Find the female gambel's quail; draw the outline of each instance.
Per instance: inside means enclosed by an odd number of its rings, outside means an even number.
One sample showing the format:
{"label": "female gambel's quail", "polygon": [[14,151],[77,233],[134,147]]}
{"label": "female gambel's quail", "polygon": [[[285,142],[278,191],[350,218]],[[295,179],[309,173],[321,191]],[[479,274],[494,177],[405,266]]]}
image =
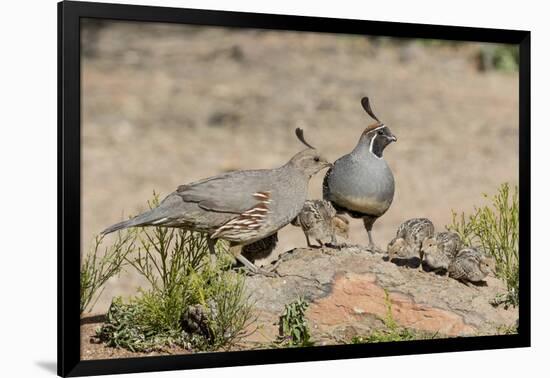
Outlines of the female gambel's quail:
{"label": "female gambel's quail", "polygon": [[449,265],[461,248],[462,244],[459,235],[454,232],[438,232],[435,236],[425,239],[422,244],[422,251],[424,258],[424,262],[432,269],[436,271],[441,270],[448,270]]}
{"label": "female gambel's quail", "polygon": [[486,256],[475,248],[464,248],[459,251],[454,259],[449,266],[448,273],[450,278],[453,278],[464,283],[481,281],[490,273],[494,271],[494,262],[493,258]]}
{"label": "female gambel's quail", "polygon": [[389,261],[391,261],[394,257],[405,258],[420,257],[420,262],[419,269],[422,269],[422,243],[427,238],[433,237],[434,233],[434,225],[428,218],[414,218],[406,221],[401,224],[396,233],[396,237],[387,246]]}
{"label": "female gambel's quail", "polygon": [[327,173],[323,183],[323,198],[330,201],[339,213],[345,212],[354,218],[362,218],[369,237],[369,246],[372,251],[381,250],[375,246],[371,232],[374,222],[387,211],[392,202],[394,194],[394,178],[391,170],[383,158],[383,152],[387,145],[397,140],[388,127],[379,121],[371,110],[368,98],[364,97],[361,102],[364,109],[376,122],[365,129],[362,134],[357,145],[352,152],[338,159]]}
{"label": "female gambel's quail", "polygon": [[264,273],[240,254],[241,246],[253,243],[273,234],[286,225],[298,215],[305,202],[310,178],[320,170],[331,165],[319,152],[306,142],[301,129],[296,129],[296,136],[309,148],[296,154],[286,164],[279,168],[230,172],[178,187],[176,191],[167,196],[158,207],[128,220],[114,225],[103,231],[105,234],[129,227],[144,226],[155,226],[174,227],[207,233],[210,238],[209,246],[211,254],[215,253],[214,245],[217,238],[229,241],[232,254],[251,271]]}
{"label": "female gambel's quail", "polygon": [[299,214],[290,224],[301,227],[304,233],[308,247],[314,247],[311,243],[310,238],[316,241],[321,248],[326,245],[337,246],[336,235],[347,234],[347,219],[341,216],[337,216],[336,211],[329,201],[322,200],[307,200],[302,210]]}

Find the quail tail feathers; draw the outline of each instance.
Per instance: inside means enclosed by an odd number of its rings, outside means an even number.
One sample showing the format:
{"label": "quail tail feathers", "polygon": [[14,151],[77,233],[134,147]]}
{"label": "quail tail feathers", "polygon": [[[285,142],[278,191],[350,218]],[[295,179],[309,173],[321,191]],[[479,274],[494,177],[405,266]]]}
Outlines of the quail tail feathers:
{"label": "quail tail feathers", "polygon": [[165,210],[160,208],[155,208],[137,216],[131,219],[117,223],[105,229],[101,233],[105,235],[114,232],[124,229],[132,227],[144,226],[149,225],[154,225],[158,222],[164,220],[166,216],[163,211],[158,210]]}

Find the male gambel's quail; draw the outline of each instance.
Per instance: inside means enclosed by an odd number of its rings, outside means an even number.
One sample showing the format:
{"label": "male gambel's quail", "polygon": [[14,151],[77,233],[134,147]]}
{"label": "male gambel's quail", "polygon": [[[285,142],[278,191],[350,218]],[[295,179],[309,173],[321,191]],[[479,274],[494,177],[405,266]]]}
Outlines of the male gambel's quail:
{"label": "male gambel's quail", "polygon": [[390,261],[395,257],[404,258],[406,259],[414,257],[420,257],[420,262],[419,269],[422,269],[422,243],[427,238],[433,237],[434,233],[434,225],[428,218],[413,218],[402,223],[399,227],[396,233],[396,237],[389,243],[387,248],[389,260]]}
{"label": "male gambel's quail", "polygon": [[304,233],[308,247],[313,247],[310,239],[315,240],[321,248],[326,245],[337,246],[336,233],[342,234],[347,232],[341,229],[345,227],[347,220],[343,217],[337,216],[336,211],[329,201],[321,200],[307,200],[298,216],[290,223],[295,226],[300,227]]}
{"label": "male gambel's quail", "polygon": [[486,276],[494,270],[494,262],[493,258],[486,256],[481,252],[475,248],[464,248],[459,251],[454,259],[449,266],[448,271],[449,277],[465,283],[482,281]]}
{"label": "male gambel's quail", "polygon": [[129,227],[144,226],[155,226],[174,227],[207,233],[210,238],[209,246],[211,254],[215,253],[214,245],[217,238],[230,241],[230,252],[251,271],[264,273],[240,254],[241,246],[249,244],[273,234],[286,225],[299,214],[306,199],[310,178],[320,170],[331,165],[319,152],[306,142],[301,129],[296,129],[296,136],[309,148],[296,154],[286,164],[279,168],[230,172],[178,187],[176,191],[168,195],[157,208],[150,210],[131,219],[111,226],[101,233],[105,234]]}
{"label": "male gambel's quail", "polygon": [[362,134],[357,145],[352,152],[336,160],[333,167],[326,173],[323,184],[323,198],[330,201],[339,213],[345,212],[354,218],[362,218],[369,237],[369,246],[372,251],[381,250],[375,246],[371,232],[374,222],[388,210],[393,200],[394,192],[394,179],[391,169],[383,158],[383,152],[386,146],[397,140],[388,127],[379,121],[372,111],[367,96],[360,101],[364,109],[376,122],[365,129]]}
{"label": "male gambel's quail", "polygon": [[422,244],[422,251],[426,265],[432,269],[437,271],[440,270],[448,270],[449,265],[461,248],[462,243],[458,234],[454,232],[437,232],[434,237],[432,237],[425,239]]}

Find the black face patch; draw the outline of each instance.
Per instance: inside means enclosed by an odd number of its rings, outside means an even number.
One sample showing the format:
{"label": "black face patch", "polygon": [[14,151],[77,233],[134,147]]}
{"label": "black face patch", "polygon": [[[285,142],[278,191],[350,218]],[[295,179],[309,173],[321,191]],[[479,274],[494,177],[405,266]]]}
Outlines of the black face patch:
{"label": "black face patch", "polygon": [[389,144],[396,139],[387,126],[383,125],[369,132],[370,139],[369,150],[378,157],[382,159],[383,151],[388,144]]}

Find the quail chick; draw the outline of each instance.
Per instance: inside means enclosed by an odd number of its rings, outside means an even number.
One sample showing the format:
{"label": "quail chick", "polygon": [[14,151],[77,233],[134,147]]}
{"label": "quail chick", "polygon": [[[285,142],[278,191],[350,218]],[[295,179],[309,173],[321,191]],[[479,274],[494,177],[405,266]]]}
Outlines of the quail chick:
{"label": "quail chick", "polygon": [[422,251],[424,258],[424,262],[432,269],[436,271],[443,270],[448,270],[449,265],[461,248],[462,244],[459,235],[454,232],[438,232],[432,237],[425,239],[422,243]]}
{"label": "quail chick", "polygon": [[301,227],[305,235],[307,244],[310,248],[314,247],[311,242],[312,238],[322,247],[329,244],[336,246],[336,228],[342,230],[345,226],[345,218],[340,216],[336,220],[336,211],[329,201],[321,200],[307,200],[298,216],[290,223],[296,226]]}
{"label": "quail chick", "polygon": [[246,258],[253,262],[256,260],[264,258],[270,255],[275,249],[278,243],[278,232],[265,238],[244,246],[241,253]]}
{"label": "quail chick", "polygon": [[465,283],[482,281],[487,275],[494,271],[494,260],[490,257],[486,256],[475,248],[464,248],[459,251],[453,261],[450,263],[448,271],[449,277]]}
{"label": "quail chick", "polygon": [[389,262],[395,257],[408,259],[414,257],[420,257],[420,262],[419,269],[422,269],[422,242],[427,238],[433,237],[434,233],[434,227],[432,222],[426,218],[413,218],[402,223],[397,230],[396,236],[388,245],[388,249]]}
{"label": "quail chick", "polygon": [[344,239],[349,239],[349,220],[344,216],[340,214],[336,214],[332,219],[332,226],[333,224],[335,235]]}
{"label": "quail chick", "polygon": [[362,219],[369,238],[369,250],[374,251],[379,251],[374,242],[372,232],[373,225],[378,218],[384,215],[389,208],[393,200],[395,187],[393,174],[389,166],[384,159],[383,154],[386,147],[397,139],[388,126],[379,121],[373,112],[368,98],[364,97],[361,101],[362,106],[366,113],[376,121],[364,129],[355,148],[349,153],[336,160],[332,168],[327,171],[323,183],[323,198],[331,202],[339,213],[346,213],[353,218],[358,218]]}

